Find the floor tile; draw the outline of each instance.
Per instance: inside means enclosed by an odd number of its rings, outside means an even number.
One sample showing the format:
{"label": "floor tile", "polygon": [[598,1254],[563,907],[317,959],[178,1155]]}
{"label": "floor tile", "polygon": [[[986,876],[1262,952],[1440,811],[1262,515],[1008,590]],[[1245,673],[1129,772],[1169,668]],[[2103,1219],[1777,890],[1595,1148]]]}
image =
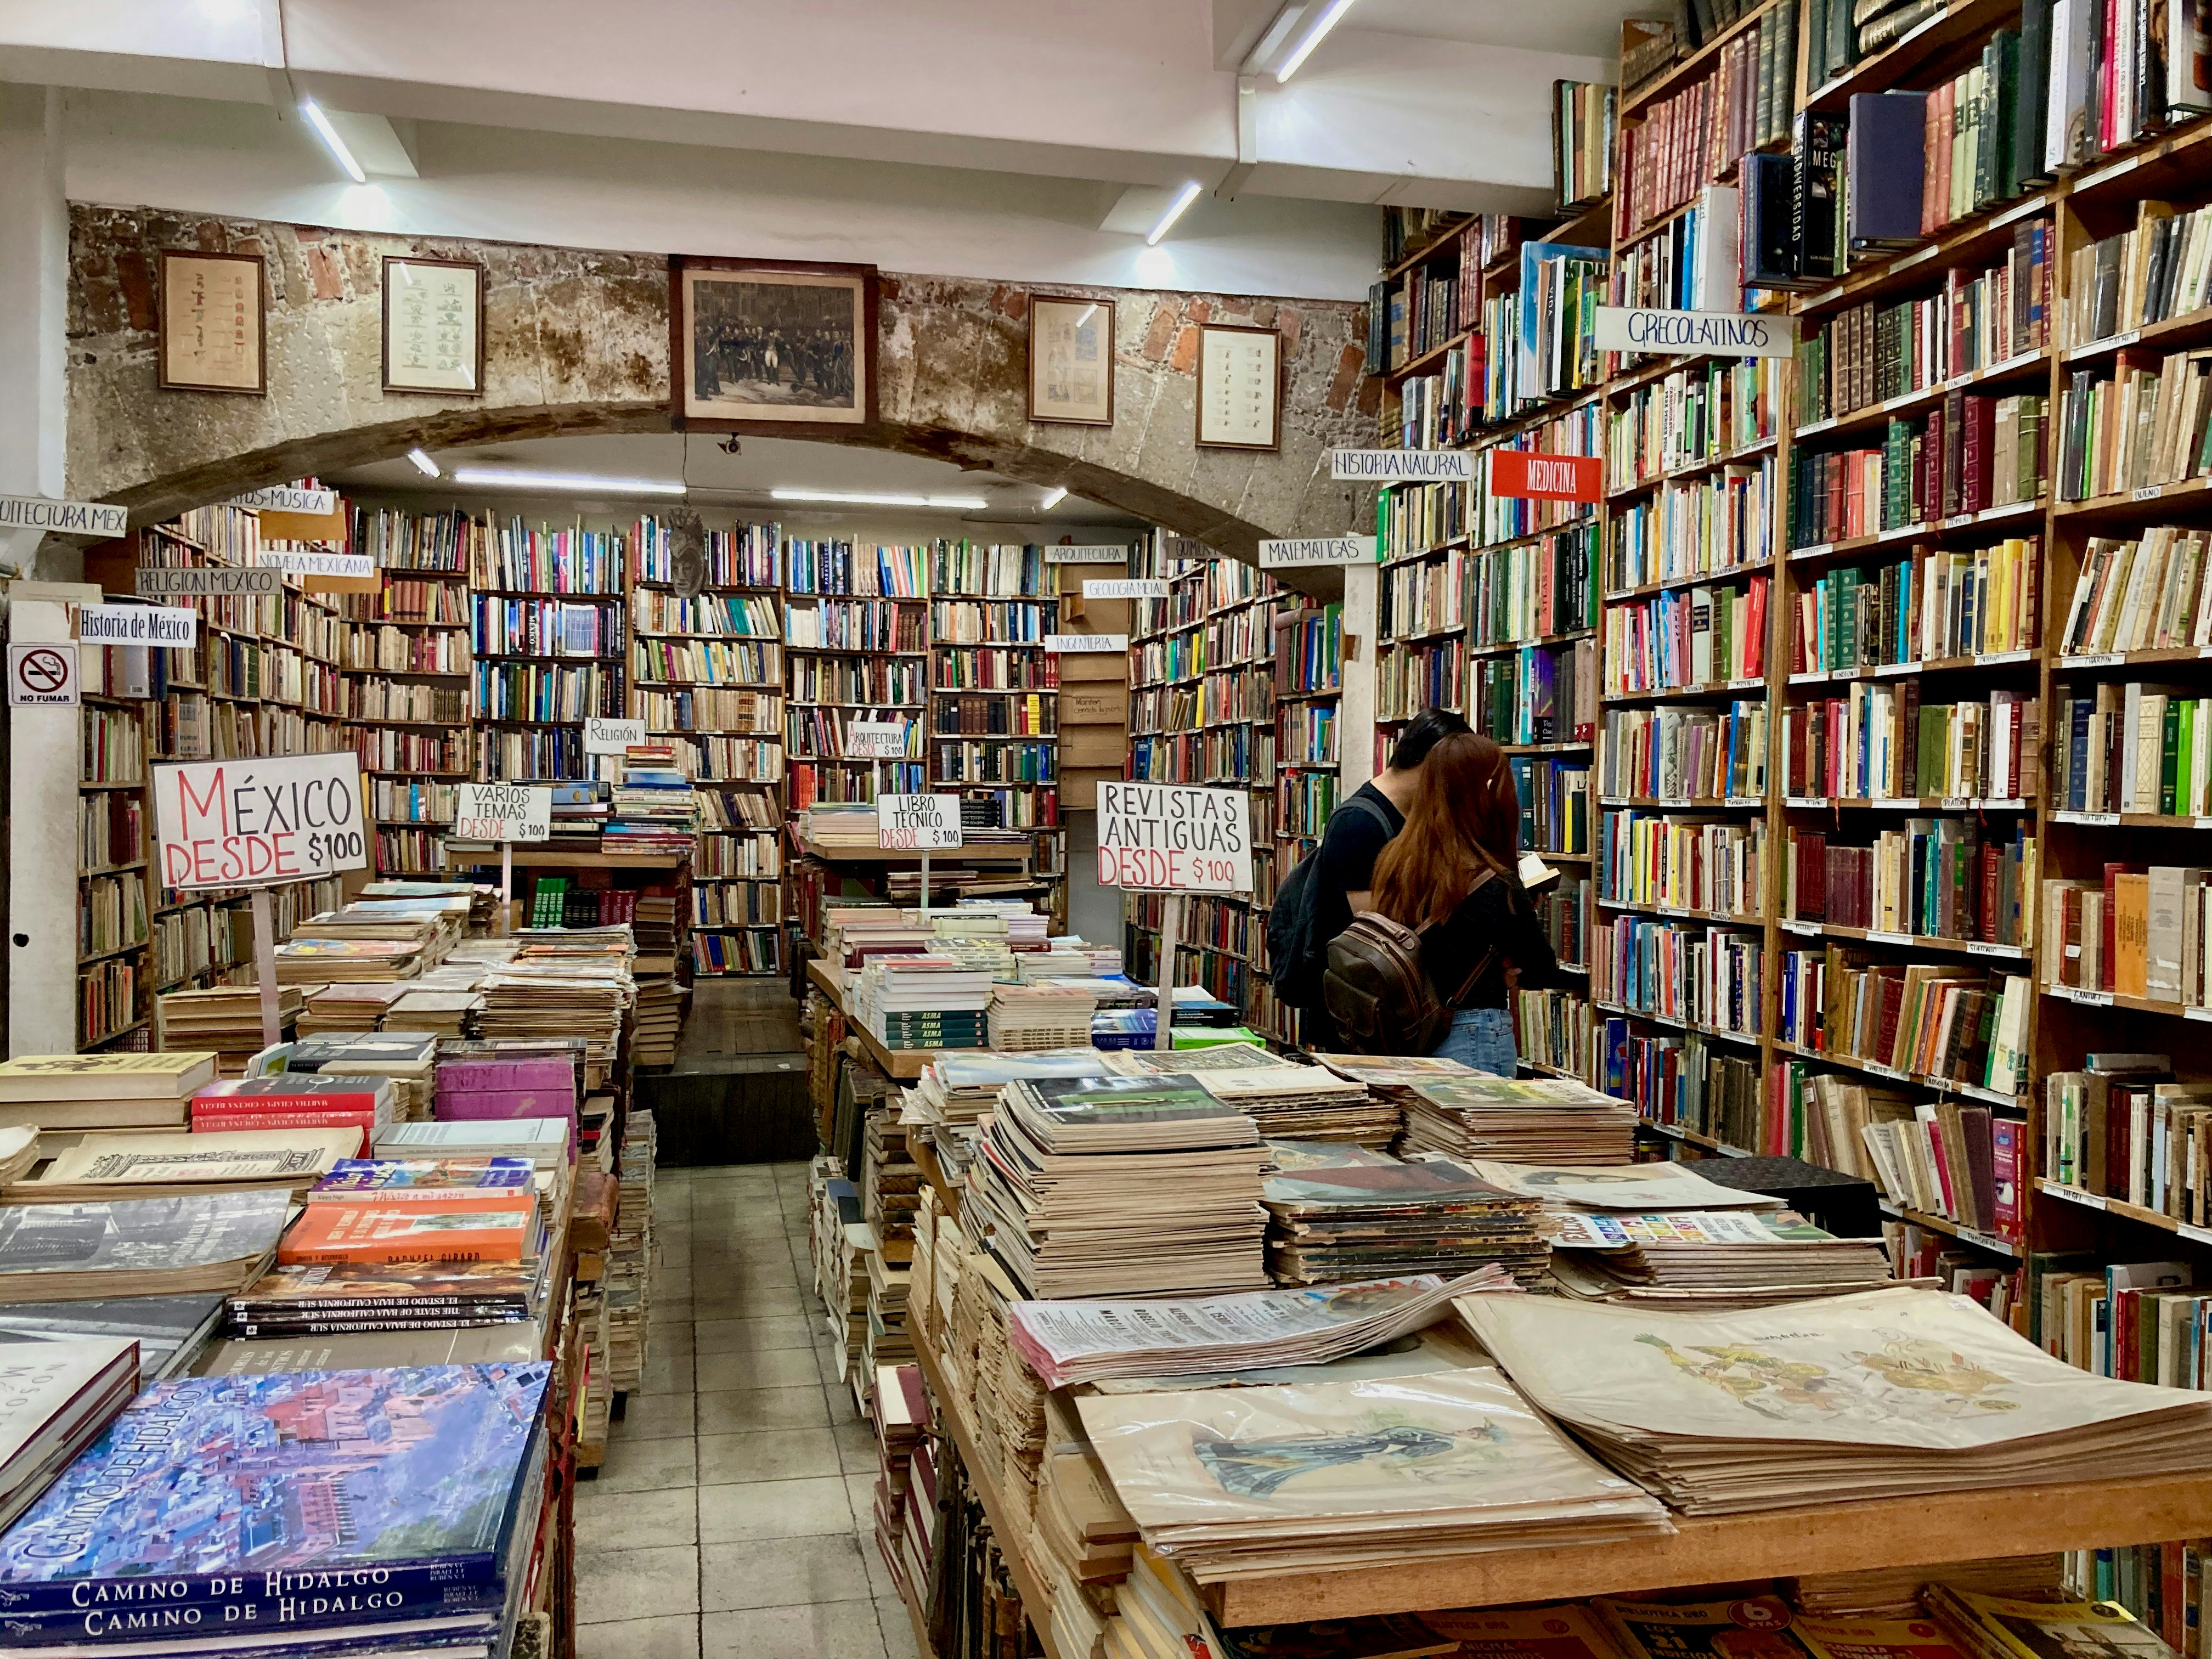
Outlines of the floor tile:
{"label": "floor tile", "polygon": [[802,1347],[766,1352],[703,1354],[694,1362],[696,1386],[702,1392],[802,1387],[820,1382],[811,1350]]}
{"label": "floor tile", "polygon": [[882,1659],[885,1654],[873,1603],[868,1600],[738,1612],[703,1621],[702,1659]]}
{"label": "floor tile", "polygon": [[689,1393],[677,1394],[634,1394],[626,1397],[622,1418],[610,1424],[610,1438],[635,1442],[690,1436],[695,1432],[695,1396]]}
{"label": "floor tile", "polygon": [[852,1537],[820,1536],[760,1540],[705,1546],[702,1552],[705,1610],[710,1613],[759,1607],[853,1601],[871,1593],[861,1545]]}
{"label": "floor tile", "polygon": [[872,1515],[877,1474],[873,1473],[859,1474],[846,1474],[842,1478],[847,1490],[849,1505],[857,1522],[869,1522]]}
{"label": "floor tile", "polygon": [[727,1390],[699,1396],[698,1419],[702,1434],[720,1434],[758,1430],[819,1427],[832,1420],[821,1388],[815,1386]]}
{"label": "floor tile", "polygon": [[725,1543],[767,1539],[852,1534],[854,1521],[842,1477],[822,1477],[706,1486],[698,1489],[699,1535],[705,1543]]}
{"label": "floor tile", "polygon": [[694,1387],[691,1356],[688,1354],[665,1354],[649,1350],[642,1370],[639,1392],[644,1394],[692,1392]]}
{"label": "floor tile", "polygon": [[762,1352],[807,1347],[822,1326],[821,1322],[797,1315],[702,1320],[695,1332],[696,1352],[702,1355],[732,1352]]}
{"label": "floor tile", "polygon": [[888,1597],[878,1596],[876,1602],[880,1631],[888,1659],[919,1659],[919,1647],[911,1620],[904,1603],[895,1589]]}
{"label": "floor tile", "polygon": [[881,1462],[880,1451],[871,1425],[864,1422],[840,1424],[830,1431],[836,1445],[842,1471],[848,1474],[872,1473],[878,1469]]}
{"label": "floor tile", "polygon": [[696,1502],[694,1489],[688,1485],[649,1490],[599,1490],[599,1482],[580,1483],[574,1510],[574,1529],[578,1551],[614,1552],[670,1546],[690,1546],[697,1541]]}
{"label": "floor tile", "polygon": [[699,1586],[698,1551],[694,1547],[666,1547],[577,1553],[576,1614],[579,1623],[602,1623],[697,1611]]}
{"label": "floor tile", "polygon": [[698,1443],[699,1480],[702,1486],[836,1475],[842,1473],[843,1451],[830,1429],[816,1428],[704,1435]]}
{"label": "floor tile", "polygon": [[594,1484],[605,1492],[624,1492],[679,1486],[688,1488],[696,1484],[695,1443],[688,1437],[626,1442],[615,1429],[611,1433],[606,1457]]}
{"label": "floor tile", "polygon": [[699,1619],[694,1615],[680,1615],[578,1626],[575,1642],[575,1659],[699,1659]]}

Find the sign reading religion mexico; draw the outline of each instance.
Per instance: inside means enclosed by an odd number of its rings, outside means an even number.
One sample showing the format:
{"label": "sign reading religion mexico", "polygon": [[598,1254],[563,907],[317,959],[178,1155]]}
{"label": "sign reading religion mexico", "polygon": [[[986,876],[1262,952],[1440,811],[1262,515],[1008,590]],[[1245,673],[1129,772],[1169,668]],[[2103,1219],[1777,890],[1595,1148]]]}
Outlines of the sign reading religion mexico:
{"label": "sign reading religion mexico", "polygon": [[1249,892],[1252,886],[1249,794],[1247,791],[1177,787],[1101,780],[1097,789],[1098,819],[1097,872],[1101,885],[1172,892]]}
{"label": "sign reading religion mexico", "polygon": [[368,847],[363,819],[359,758],[350,752],[158,765],[153,768],[161,884],[185,890],[315,878],[367,865]]}

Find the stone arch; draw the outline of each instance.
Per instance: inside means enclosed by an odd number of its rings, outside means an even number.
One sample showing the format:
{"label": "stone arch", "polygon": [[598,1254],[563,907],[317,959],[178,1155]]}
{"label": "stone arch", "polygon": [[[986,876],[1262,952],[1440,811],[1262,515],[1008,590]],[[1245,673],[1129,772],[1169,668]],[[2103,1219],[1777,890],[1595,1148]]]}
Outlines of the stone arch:
{"label": "stone arch", "polygon": [[[256,487],[394,456],[416,445],[450,447],[527,437],[667,429],[669,283],[665,256],[382,234],[134,208],[72,206],[67,477],[71,496],[120,502],[146,522]],[[1365,307],[1355,304],[1044,284],[1039,289],[1116,300],[1116,424],[1106,428],[1033,424],[1026,419],[1026,287],[975,279],[884,273],[878,351],[880,422],[845,441],[936,458],[1071,492],[1161,524],[1249,562],[1261,536],[1336,534],[1354,527],[1365,498],[1328,479],[1328,449],[1372,441],[1372,404],[1363,406]],[[155,285],[161,250],[181,248],[260,253],[266,263],[268,393],[264,398],[162,391],[156,386]],[[471,259],[486,267],[486,391],[480,400],[385,392],[380,383],[380,260],[400,254]],[[1199,448],[1194,441],[1198,329],[1208,319],[1277,327],[1285,335],[1287,378],[1281,451],[1273,453]]]}

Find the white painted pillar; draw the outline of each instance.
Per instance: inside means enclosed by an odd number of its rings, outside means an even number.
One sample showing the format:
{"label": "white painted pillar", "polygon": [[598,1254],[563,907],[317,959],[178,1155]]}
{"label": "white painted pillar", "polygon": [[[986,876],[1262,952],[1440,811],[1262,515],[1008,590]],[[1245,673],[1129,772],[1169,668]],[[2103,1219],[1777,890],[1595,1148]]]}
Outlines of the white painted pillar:
{"label": "white painted pillar", "polygon": [[1343,632],[1346,641],[1341,665],[1341,695],[1339,711],[1340,800],[1347,797],[1375,775],[1376,679],[1376,635],[1379,613],[1379,566],[1348,566],[1345,571]]}
{"label": "white painted pillar", "polygon": [[[78,873],[76,773],[81,743],[79,708],[9,708],[8,1040],[8,1054],[70,1053],[75,1050]],[[17,599],[9,607],[9,635],[12,641],[66,641],[73,636],[68,608],[55,600]]]}

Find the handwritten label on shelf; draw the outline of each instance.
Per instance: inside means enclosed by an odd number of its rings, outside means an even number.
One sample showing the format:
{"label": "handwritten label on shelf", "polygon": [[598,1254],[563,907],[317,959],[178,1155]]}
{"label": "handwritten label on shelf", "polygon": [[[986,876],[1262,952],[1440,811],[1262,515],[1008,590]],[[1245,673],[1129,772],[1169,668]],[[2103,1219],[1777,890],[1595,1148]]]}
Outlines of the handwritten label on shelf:
{"label": "handwritten label on shelf", "polygon": [[1827,808],[1831,804],[1828,797],[1794,797],[1786,799],[1785,805],[1790,808],[1802,810],[1819,810]]}
{"label": "handwritten label on shelf", "polygon": [[1246,790],[1185,787],[1101,780],[1097,786],[1097,877],[1102,886],[1181,892],[1249,892],[1252,886],[1250,795]]}
{"label": "handwritten label on shelf", "polygon": [[595,718],[586,719],[584,728],[584,746],[586,754],[621,754],[631,744],[642,744],[647,741],[646,724],[642,719]]}
{"label": "handwritten label on shelf", "polygon": [[1705,353],[1729,356],[1791,357],[1796,353],[1797,319],[1780,313],[1739,313],[1600,305],[1595,308],[1594,341],[1599,350]]}
{"label": "handwritten label on shelf", "polygon": [[1087,599],[1167,599],[1170,593],[1169,583],[1163,578],[1121,578],[1117,579],[1085,579],[1082,583],[1082,596]]}
{"label": "handwritten label on shelf", "polygon": [[282,573],[273,568],[138,568],[134,573],[134,590],[141,598],[198,597],[276,594],[283,590]]}
{"label": "handwritten label on shelf", "polygon": [[279,550],[263,548],[255,550],[254,563],[294,575],[341,577],[358,579],[375,576],[376,568],[369,556],[323,551]]}
{"label": "handwritten label on shelf", "polygon": [[963,842],[958,796],[953,793],[881,794],[875,800],[879,849],[920,851],[958,848]]}
{"label": "handwritten label on shelf", "polygon": [[1377,544],[1374,536],[1350,535],[1333,538],[1264,538],[1259,544],[1258,563],[1261,569],[1333,566],[1370,565],[1376,562]]}
{"label": "handwritten label on shelf", "polygon": [[2121,653],[2073,654],[2061,658],[2061,666],[2069,669],[2080,669],[2122,666],[2125,659]]}
{"label": "handwritten label on shelf", "polygon": [[1462,450],[1370,449],[1337,449],[1331,452],[1332,478],[1335,480],[1373,483],[1448,481],[1472,482],[1474,477],[1473,453]]}
{"label": "handwritten label on shelf", "polygon": [[1786,919],[1780,924],[1785,931],[1802,935],[1818,936],[1821,931],[1820,923],[1790,919]]}
{"label": "handwritten label on shelf", "polygon": [[1044,637],[1042,643],[1046,653],[1058,654],[1098,653],[1127,652],[1129,637],[1125,634],[1050,634]]}
{"label": "handwritten label on shelf", "polygon": [[358,756],[349,752],[156,765],[152,770],[162,885],[191,890],[307,879],[362,867],[368,860]]}
{"label": "handwritten label on shelf", "polygon": [[1826,556],[1833,552],[1833,543],[1821,543],[1792,550],[1789,556],[1793,560],[1810,560]]}
{"label": "handwritten label on shelf", "polygon": [[459,788],[453,835],[460,840],[525,842],[542,842],[550,839],[552,789],[549,787],[501,783],[464,782]]}
{"label": "handwritten label on shelf", "polygon": [[2137,501],[2146,501],[2158,499],[2163,492],[2163,487],[2159,485],[2145,485],[2135,489],[2131,493],[2131,500]]}
{"label": "handwritten label on shelf", "polygon": [[56,534],[106,538],[121,538],[129,532],[129,514],[126,507],[104,503],[52,499],[33,495],[0,495],[0,529],[38,530]]}
{"label": "handwritten label on shelf", "polygon": [[1863,936],[1868,942],[1891,945],[1909,946],[1915,942],[1913,934],[1882,930],[1868,930]]}
{"label": "handwritten label on shelf", "polygon": [[2033,657],[2033,653],[2026,649],[1995,653],[1976,653],[1974,659],[1978,665],[1985,667],[2002,665],[2029,661]]}
{"label": "handwritten label on shelf", "polygon": [[1131,551],[1127,546],[1118,544],[1048,545],[1045,550],[1045,562],[1048,565],[1077,564],[1125,563]]}
{"label": "handwritten label on shelf", "polygon": [[905,759],[908,750],[908,727],[906,722],[854,720],[848,723],[844,732],[843,754],[849,758],[883,759]]}
{"label": "handwritten label on shelf", "polygon": [[2051,987],[2055,994],[2065,1000],[2087,1006],[2106,1007],[2112,1006],[2112,995],[2110,992],[2086,990],[2065,986]]}
{"label": "handwritten label on shelf", "polygon": [[228,505],[313,516],[330,516],[337,511],[337,491],[285,485],[264,488],[230,499]]}
{"label": "handwritten label on shelf", "polygon": [[1968,955],[2000,957],[2016,957],[2023,953],[2016,946],[1983,941],[1967,941],[1966,949]]}

